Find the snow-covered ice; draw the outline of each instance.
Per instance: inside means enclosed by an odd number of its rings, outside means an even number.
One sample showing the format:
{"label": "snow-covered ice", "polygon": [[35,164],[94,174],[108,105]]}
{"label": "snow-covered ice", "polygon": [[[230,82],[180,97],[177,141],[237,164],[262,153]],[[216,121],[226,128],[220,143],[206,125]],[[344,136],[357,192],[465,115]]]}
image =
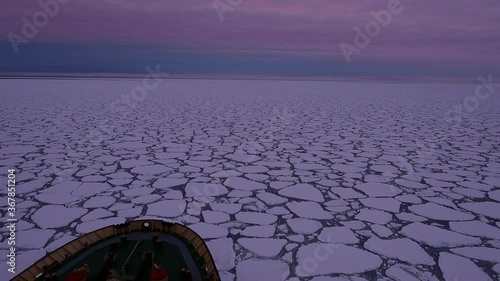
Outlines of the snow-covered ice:
{"label": "snow-covered ice", "polygon": [[484,272],[473,262],[466,258],[455,255],[446,252],[442,252],[439,257],[439,266],[443,274],[444,280],[466,280],[489,281],[493,280]]}
{"label": "snow-covered ice", "polygon": [[242,261],[237,264],[236,271],[239,280],[244,281],[267,280],[286,280],[290,272],[289,267],[287,263],[281,261],[271,260],[267,260],[247,259],[249,260]]}
{"label": "snow-covered ice", "polygon": [[215,239],[208,242],[207,245],[217,265],[219,270],[229,270],[235,267],[235,259],[236,255],[234,250],[233,243],[232,239],[228,238],[222,238],[218,239]]}
{"label": "snow-covered ice", "polygon": [[298,216],[304,218],[316,219],[325,220],[333,219],[333,215],[323,209],[318,203],[314,202],[292,202],[285,204],[289,209]]}
{"label": "snow-covered ice", "polygon": [[403,261],[411,264],[415,264],[434,265],[434,261],[430,255],[426,253],[424,249],[420,245],[415,242],[411,240],[406,238],[396,239],[390,239],[386,240],[373,237],[368,240],[364,245],[366,249],[378,254]]}
{"label": "snow-covered ice", "polygon": [[320,222],[315,220],[303,219],[290,219],[286,221],[288,225],[293,232],[301,234],[310,234],[314,233],[319,230],[322,226]]}
{"label": "snow-covered ice", "polygon": [[482,243],[480,239],[444,229],[440,227],[419,223],[413,223],[404,227],[403,227],[400,233],[407,237],[412,239],[416,241],[432,247],[440,248],[449,247],[454,247],[466,245],[474,245]]}
{"label": "snow-covered ice", "polygon": [[281,251],[287,242],[288,241],[284,239],[262,238],[241,238],[236,242],[244,248],[255,253],[260,256],[269,257],[274,257],[278,255]]}
{"label": "snow-covered ice", "polygon": [[236,219],[244,223],[252,224],[267,225],[275,223],[278,219],[277,216],[269,214],[254,212],[240,212],[235,215]]}
{"label": "snow-covered ice", "polygon": [[464,247],[462,248],[456,248],[451,250],[453,253],[457,254],[474,259],[492,262],[495,263],[500,263],[500,249],[483,247]]}
{"label": "snow-covered ice", "polygon": [[[17,168],[18,252],[21,270],[40,257],[76,237],[105,226],[145,217],[184,223],[205,238],[224,280],[323,281],[377,281],[498,280],[500,267],[500,100],[495,93],[471,111],[456,112],[456,106],[475,93],[475,85],[353,83],[329,82],[167,80],[125,116],[113,110],[112,103],[136,86],[139,80],[2,80],[1,96],[0,169]],[[458,115],[460,124],[449,123]]]}
{"label": "snow-covered ice", "polygon": [[318,243],[312,243],[299,248],[297,255],[297,261],[299,265],[296,269],[297,276],[303,277],[321,275],[327,275],[339,273],[351,274],[367,272],[379,268],[382,263],[382,259],[378,256],[372,253],[354,247],[329,243],[322,244]]}
{"label": "snow-covered ice", "polygon": [[278,191],[278,194],[284,196],[308,201],[323,202],[324,202],[324,198],[321,192],[320,191],[309,184],[299,184],[287,187],[286,187]]}
{"label": "snow-covered ice", "polygon": [[325,243],[348,244],[356,244],[360,241],[356,236],[352,230],[347,227],[324,227],[318,237],[320,241]]}
{"label": "snow-covered ice", "polygon": [[474,216],[469,214],[430,202],[425,204],[410,206],[408,209],[412,212],[418,215],[432,219],[437,220],[453,221],[470,220],[474,218]]}

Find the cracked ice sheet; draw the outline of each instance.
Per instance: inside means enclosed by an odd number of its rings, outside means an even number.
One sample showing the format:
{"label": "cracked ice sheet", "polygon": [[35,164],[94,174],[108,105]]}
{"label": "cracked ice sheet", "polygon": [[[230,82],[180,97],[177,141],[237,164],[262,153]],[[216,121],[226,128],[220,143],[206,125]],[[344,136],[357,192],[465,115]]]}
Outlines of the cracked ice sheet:
{"label": "cracked ice sheet", "polygon": [[[458,129],[446,122],[445,112],[474,92],[474,86],[432,85],[357,84],[333,82],[225,81],[168,80],[125,118],[113,112],[110,105],[123,92],[128,92],[137,85],[135,81],[2,80],[0,85],[6,94],[2,100],[6,105],[0,116],[5,125],[0,133],[0,168],[17,168],[19,230],[20,256],[38,256],[70,239],[107,225],[147,217],[179,222],[190,226],[205,237],[211,247],[224,280],[297,280],[298,260],[307,261],[303,271],[314,280],[372,280],[376,274],[378,280],[437,280],[465,276],[471,280],[496,280],[492,272],[498,271],[500,179],[499,126],[500,106],[498,96],[492,96],[464,118]],[[335,248],[325,261],[335,261],[335,266],[318,262],[316,272],[305,272],[314,267],[314,246],[332,242],[341,246],[338,254],[349,254],[347,260],[367,260],[365,264],[351,264],[336,260]],[[321,276],[331,272],[352,272],[342,277]],[[419,269],[408,267],[407,263],[419,264]],[[434,265],[428,256],[439,257]],[[259,95],[247,95],[247,90]],[[425,149],[435,147],[431,153]]]}

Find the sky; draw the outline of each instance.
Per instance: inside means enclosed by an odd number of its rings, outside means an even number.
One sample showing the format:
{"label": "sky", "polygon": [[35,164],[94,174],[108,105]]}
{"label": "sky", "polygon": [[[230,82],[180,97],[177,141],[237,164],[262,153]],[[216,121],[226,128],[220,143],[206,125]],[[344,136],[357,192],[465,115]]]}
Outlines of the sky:
{"label": "sky", "polygon": [[227,77],[232,76],[250,76],[307,78],[312,77],[369,77],[473,79],[479,75],[500,72],[500,0],[438,0],[432,1],[400,0],[156,0],[16,0],[4,5],[0,11],[0,73],[10,75],[57,73],[75,74],[88,73],[142,74],[146,67],[159,65],[162,72],[174,75]]}

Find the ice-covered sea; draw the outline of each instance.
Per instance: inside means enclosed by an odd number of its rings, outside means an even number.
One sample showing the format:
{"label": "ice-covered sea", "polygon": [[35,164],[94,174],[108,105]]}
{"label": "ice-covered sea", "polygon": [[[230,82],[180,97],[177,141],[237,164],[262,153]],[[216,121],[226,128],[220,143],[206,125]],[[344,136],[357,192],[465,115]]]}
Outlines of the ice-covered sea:
{"label": "ice-covered sea", "polygon": [[[479,98],[474,95],[478,85],[439,85],[318,82],[165,80],[156,88],[134,96],[129,95],[141,87],[142,80],[0,80],[1,125],[0,140],[1,216],[7,217],[6,198],[7,169],[16,169],[17,191],[16,198],[18,273],[36,260],[78,236],[104,226],[140,218],[159,218],[186,224],[205,238],[211,250],[223,280],[256,281],[358,281],[371,280],[426,281],[434,280],[467,281],[500,280],[500,89],[489,95],[484,87]],[[7,232],[3,227],[0,246],[1,280],[14,277],[6,272]]]}

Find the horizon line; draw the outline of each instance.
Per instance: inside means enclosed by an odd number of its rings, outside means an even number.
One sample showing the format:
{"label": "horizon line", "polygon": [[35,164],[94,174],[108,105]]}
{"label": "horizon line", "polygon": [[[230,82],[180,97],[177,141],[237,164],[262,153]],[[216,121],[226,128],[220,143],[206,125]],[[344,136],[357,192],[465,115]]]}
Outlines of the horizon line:
{"label": "horizon line", "polygon": [[[360,76],[356,77],[350,76],[287,76],[249,75],[240,74],[234,75],[214,75],[208,74],[202,75],[176,74],[162,73],[156,76],[163,79],[180,80],[246,80],[285,81],[319,81],[346,82],[382,82],[403,83],[414,82],[437,83],[446,83],[467,84],[477,82],[477,79],[454,78],[450,77],[445,78],[441,77],[404,77],[386,76],[382,77],[378,76]],[[57,73],[45,73],[41,75],[37,73],[10,73],[0,72],[0,80],[17,79],[31,79],[64,80],[119,79],[141,79],[148,76],[148,73]]]}

